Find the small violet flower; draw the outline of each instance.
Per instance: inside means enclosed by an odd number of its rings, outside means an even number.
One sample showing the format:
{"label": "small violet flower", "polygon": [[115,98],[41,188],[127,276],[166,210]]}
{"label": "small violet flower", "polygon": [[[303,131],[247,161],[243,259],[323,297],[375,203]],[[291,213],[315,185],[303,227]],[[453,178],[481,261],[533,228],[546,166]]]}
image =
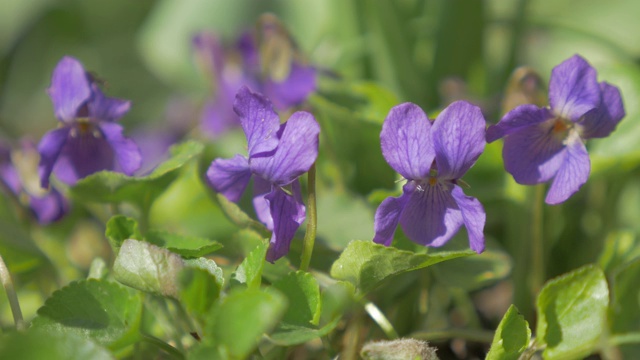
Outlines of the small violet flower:
{"label": "small violet flower", "polygon": [[50,175],[53,171],[60,180],[72,186],[78,180],[101,170],[116,170],[131,176],[141,165],[140,151],[133,141],[123,136],[123,127],[114,122],[130,110],[130,102],[123,100],[106,97],[102,92],[90,74],[86,72],[79,61],[71,57],[65,57],[56,65],[48,92],[53,104],[55,115],[61,122],[59,127],[45,134],[39,143],[38,150],[40,154],[39,174],[42,187],[48,188]]}
{"label": "small violet flower", "polygon": [[[312,66],[303,63],[295,57],[281,59],[286,63],[283,67],[289,69],[276,76],[262,70],[270,60],[260,56],[261,52],[253,34],[249,32],[243,33],[232,46],[224,46],[215,33],[203,32],[196,35],[193,39],[193,44],[197,57],[213,79],[215,91],[215,95],[204,105],[201,121],[202,129],[212,137],[217,137],[230,129],[239,125],[238,119],[233,110],[233,99],[240,88],[244,86],[255,89],[270,99],[278,110],[285,110],[303,103],[316,88],[316,69]],[[271,27],[263,26],[262,33],[268,39],[273,38]],[[276,53],[287,52],[282,49],[277,49]]]}
{"label": "small violet flower", "polygon": [[531,104],[519,106],[506,114],[498,124],[489,127],[487,131],[487,141],[491,142],[504,137],[503,158],[506,169],[519,184],[531,185],[553,180],[545,200],[549,204],[558,204],[563,202],[576,192],[587,181],[590,170],[590,161],[584,141],[588,139],[606,137],[613,131],[625,113],[619,89],[605,82],[598,83],[596,70],[592,67],[581,56],[575,55],[552,69],[549,87],[549,107],[539,107]]}
{"label": "small violet flower", "polygon": [[433,246],[440,246],[446,243],[460,228],[463,223],[467,229],[471,249],[480,254],[485,248],[483,231],[486,215],[481,203],[477,199],[465,195],[459,184],[461,178],[473,165],[485,148],[485,120],[479,108],[463,101],[456,101],[441,112],[432,124],[426,114],[414,103],[405,103],[392,108],[384,122],[380,136],[382,152],[389,165],[407,180],[400,197],[390,197],[384,200],[378,208],[375,215],[375,233],[374,242],[390,246],[399,222],[407,238],[419,244]]}
{"label": "small violet flower", "polygon": [[41,188],[39,179],[37,173],[37,167],[39,156],[34,144],[26,140],[22,140],[20,148],[12,150],[4,143],[0,143],[0,183],[8,192],[12,196],[21,204],[27,208],[40,224],[45,225],[61,219],[68,211],[68,202],[59,191],[54,188],[46,190]]}
{"label": "small violet flower", "polygon": [[238,155],[231,159],[215,159],[206,173],[212,188],[234,202],[239,201],[251,178],[254,178],[254,195],[253,202],[258,218],[273,232],[266,258],[269,262],[273,262],[286,254],[297,229],[305,219],[305,209],[301,195],[298,177],[309,170],[316,160],[318,152],[318,138],[320,129],[312,114],[302,111],[295,112],[283,125],[268,99],[243,87],[237,94],[234,107],[247,138],[249,157]]}

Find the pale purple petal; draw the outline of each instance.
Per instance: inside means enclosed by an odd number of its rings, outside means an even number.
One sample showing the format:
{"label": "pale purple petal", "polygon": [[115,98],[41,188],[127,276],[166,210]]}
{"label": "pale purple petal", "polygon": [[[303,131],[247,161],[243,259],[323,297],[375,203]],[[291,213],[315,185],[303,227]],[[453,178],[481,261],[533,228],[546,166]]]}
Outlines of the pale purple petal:
{"label": "pale purple petal", "polygon": [[552,111],[557,115],[561,117],[575,122],[579,120],[584,114],[598,106],[600,101],[600,89],[597,82],[597,74],[595,69],[584,59],[578,55],[574,55],[557,66],[552,70],[549,87],[549,100]]}
{"label": "pale purple petal", "polygon": [[585,146],[577,134],[573,133],[568,140],[564,158],[562,163],[551,185],[546,197],[546,204],[555,205],[563,202],[580,189],[581,186],[587,181],[590,171],[590,161],[587,150]]}
{"label": "pale purple petal", "polygon": [[396,229],[403,211],[415,188],[415,186],[410,182],[403,187],[403,194],[399,197],[388,197],[381,203],[376,212],[374,225],[375,233],[373,241],[386,246],[390,246],[393,240]]}
{"label": "pale purple petal", "polygon": [[237,40],[236,45],[237,50],[240,52],[243,62],[244,68],[250,71],[258,69],[259,65],[259,53],[257,48],[251,31],[244,31]]}
{"label": "pale purple petal", "polygon": [[115,155],[114,150],[111,145],[104,136],[96,136],[91,132],[78,132],[75,136],[69,136],[60,154],[54,170],[55,175],[62,181],[70,185],[74,185],[76,181],[96,172],[104,170],[113,170],[115,166]]}
{"label": "pale purple petal", "polygon": [[256,214],[259,220],[266,226],[268,230],[273,231],[273,218],[271,217],[271,213],[268,201],[264,197],[272,191],[273,185],[269,182],[265,180],[258,176],[254,177],[253,191],[254,195],[253,199],[253,203]]}
{"label": "pale purple petal", "polygon": [[201,124],[202,130],[206,132],[211,138],[217,138],[232,128],[240,125],[240,120],[233,110],[231,101],[223,95],[220,95],[209,101],[204,106],[201,118]]}
{"label": "pale purple petal", "polygon": [[601,101],[600,106],[586,114],[583,121],[578,124],[582,128],[581,137],[585,139],[594,138],[600,138],[608,136],[615,128],[625,115],[625,112],[620,92],[618,88],[605,82],[599,84],[601,91]]}
{"label": "pale purple petal", "polygon": [[78,110],[91,96],[92,92],[90,86],[90,81],[81,63],[76,59],[66,56],[59,62],[54,70],[52,77],[51,84],[47,91],[53,103],[55,116],[59,119],[66,122],[72,121],[76,116]]}
{"label": "pale purple petal", "polygon": [[426,185],[421,189],[417,189],[413,192],[402,213],[400,219],[400,223],[405,234],[409,239],[419,244],[431,246],[442,246],[457,232],[463,223],[463,219],[455,201],[451,194],[451,189],[446,188],[448,185],[438,183],[435,185]]}
{"label": "pale purple petal", "polygon": [[563,143],[564,139],[554,135],[552,129],[554,124],[553,119],[546,122],[521,129],[505,138],[503,150],[503,157],[505,168],[514,178],[519,184],[530,185],[545,182],[555,176],[563,161],[565,147]]}
{"label": "pale purple petal", "polygon": [[120,118],[128,112],[131,105],[130,101],[114,98],[110,98],[105,96],[96,84],[92,84],[92,98],[87,103],[89,114],[92,118],[104,121],[114,121]]}
{"label": "pale purple petal", "polygon": [[216,159],[210,166],[207,172],[207,177],[211,185],[215,191],[222,194],[231,201],[235,202],[239,201],[251,178],[251,173],[249,169],[248,160],[243,156],[237,155],[230,159]]}
{"label": "pale purple petal", "polygon": [[380,136],[382,153],[389,165],[406,179],[421,179],[428,175],[435,156],[432,139],[430,134],[431,124],[427,116],[421,108],[412,103],[406,103],[395,106],[391,109],[384,122]]}
{"label": "pale purple petal", "polygon": [[313,115],[307,112],[300,111],[293,114],[289,119],[274,136],[280,140],[274,154],[264,154],[266,156],[250,157],[250,164],[252,171],[271,183],[281,186],[287,185],[302,174],[308,171],[315,161],[318,154],[318,145],[320,128]]}
{"label": "pale purple petal", "polygon": [[303,103],[306,99],[316,88],[316,69],[311,66],[307,66],[292,62],[289,76],[283,82],[277,82],[271,79],[267,79],[264,85],[265,93],[273,102],[276,108],[283,110]]}
{"label": "pale purple petal", "polygon": [[41,186],[44,188],[48,188],[50,175],[58,159],[67,140],[70,131],[70,127],[63,127],[48,132],[42,138],[38,146],[38,151],[40,155],[40,160],[38,170]]}
{"label": "pale purple petal", "polygon": [[483,253],[485,246],[485,241],[483,232],[486,220],[486,214],[481,203],[475,198],[465,195],[461,187],[455,185],[451,193],[461,211],[462,217],[468,234],[470,246],[471,249],[478,253]]}
{"label": "pale purple petal", "polygon": [[247,138],[249,155],[251,157],[258,154],[274,150],[278,144],[278,139],[276,135],[280,127],[280,121],[278,116],[273,109],[272,105],[268,99],[258,93],[254,93],[245,86],[240,89],[236,96],[233,107],[239,118]]}
{"label": "pale purple petal", "polygon": [[122,136],[123,129],[121,125],[109,122],[102,122],[99,126],[103,135],[111,146],[115,154],[115,158],[122,172],[130,176],[142,166],[142,159],[140,151],[138,147],[132,139]]}
{"label": "pale purple petal", "polygon": [[42,197],[30,196],[30,208],[34,214],[38,222],[43,225],[47,225],[60,219],[68,212],[68,205],[67,200],[63,197],[61,193],[54,189]]}
{"label": "pale purple petal", "polygon": [[486,123],[480,108],[464,101],[456,101],[443,110],[438,116],[432,127],[432,137],[435,150],[438,178],[447,179],[457,179],[461,177],[471,168],[483,151],[486,144],[485,137],[485,127]]}
{"label": "pale purple petal", "polygon": [[486,132],[486,141],[490,143],[505,136],[513,133],[523,128],[537,124],[553,118],[554,116],[548,108],[540,108],[535,105],[529,104],[519,106],[505,114],[498,124],[489,126]]}
{"label": "pale purple petal", "polygon": [[291,241],[300,225],[304,222],[306,214],[304,205],[300,199],[294,196],[288,194],[278,187],[274,187],[273,191],[265,197],[269,203],[274,225],[273,233],[270,241],[270,245],[266,257],[266,261],[273,262],[280,258],[288,253]]}

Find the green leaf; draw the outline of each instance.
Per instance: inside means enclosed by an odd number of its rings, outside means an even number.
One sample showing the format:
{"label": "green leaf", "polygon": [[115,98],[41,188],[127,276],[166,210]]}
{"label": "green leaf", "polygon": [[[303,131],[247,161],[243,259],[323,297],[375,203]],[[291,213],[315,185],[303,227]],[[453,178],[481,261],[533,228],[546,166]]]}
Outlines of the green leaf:
{"label": "green leaf", "polygon": [[476,290],[490,285],[508,276],[511,270],[511,259],[505,252],[497,250],[488,250],[476,256],[462,258],[458,260],[449,262],[445,262],[433,268],[436,276],[445,286],[458,287],[470,291]]}
{"label": "green leaf", "polygon": [[183,259],[178,255],[167,250],[146,242],[129,239],[124,241],[117,257],[114,263],[113,270],[115,279],[126,285],[142,291],[164,296],[168,296],[178,298],[178,289],[177,278],[178,274],[185,266]]}
{"label": "green leaf", "polygon": [[603,271],[595,266],[586,266],[548,282],[540,292],[537,302],[538,322],[536,331],[537,337],[537,345],[546,347],[543,354],[545,359],[556,359],[577,358],[590,354],[598,346],[601,336],[605,330],[605,323],[606,313],[609,302],[609,293],[607,283]]}
{"label": "green leaf", "polygon": [[286,310],[287,302],[286,297],[275,291],[266,291],[258,289],[244,289],[240,291],[233,291],[215,308],[207,322],[209,326],[207,333],[210,336],[206,339],[212,341],[219,347],[221,353],[229,354],[231,358],[244,359],[256,348],[263,334],[270,332],[278,323]]}
{"label": "green leaf", "polygon": [[302,271],[296,271],[281,279],[274,283],[272,287],[278,290],[288,298],[289,302],[289,306],[282,320],[285,323],[304,326],[317,325],[319,320],[321,306],[319,285],[314,277],[309,273]]}
{"label": "green leaf", "polygon": [[160,165],[147,176],[139,177],[130,177],[120,173],[105,171],[98,172],[80,180],[70,190],[71,195],[79,201],[107,203],[131,202],[143,206],[148,206],[159,196],[178,175],[180,170],[187,162],[200,154],[203,149],[203,145],[194,141],[188,141],[171,148],[171,157]]}
{"label": "green leaf", "polygon": [[109,219],[106,225],[105,235],[109,241],[115,253],[118,253],[123,242],[128,239],[134,239],[141,240],[142,236],[139,230],[138,224],[136,220],[132,218],[121,215],[115,215]]}
{"label": "green leaf", "polygon": [[238,205],[233,202],[229,201],[224,195],[220,194],[216,194],[216,198],[221,208],[224,213],[233,223],[242,228],[250,228],[264,234],[268,232],[265,226],[259,222],[253,219],[243,211]]}
{"label": "green leaf", "polygon": [[73,334],[66,332],[34,330],[30,329],[27,333],[17,332],[5,335],[0,338],[0,358],[5,359],[38,360],[36,359],[59,360],[84,360],[88,359],[97,360],[106,360],[113,359],[113,356],[106,350],[81,334]]}
{"label": "green leaf", "polygon": [[318,199],[318,213],[322,215],[322,224],[317,231],[318,237],[322,239],[332,250],[338,251],[342,251],[352,239],[363,238],[373,238],[374,235],[373,210],[363,198],[348,193],[331,191],[325,192]]}
{"label": "green leaf", "polygon": [[204,238],[174,234],[165,231],[155,230],[150,230],[144,240],[153,244],[167,249],[186,258],[197,258],[211,253],[223,247],[223,245],[215,241]]}
{"label": "green leaf", "polygon": [[269,335],[269,339],[275,344],[281,346],[291,346],[305,343],[309,341],[323,337],[330,333],[337,325],[341,319],[340,317],[335,317],[331,322],[320,328],[315,328],[307,326],[301,326],[288,323],[279,325],[273,334]]}
{"label": "green leaf", "polygon": [[[609,310],[610,333],[614,334],[614,336],[610,336],[609,340],[612,341],[615,335],[622,336],[626,336],[640,333],[640,287],[638,287],[638,279],[640,279],[640,259],[621,267],[613,277],[611,286],[612,288],[612,301]],[[619,346],[619,350],[622,354],[622,359],[634,359],[640,356],[640,337],[637,337],[634,342]]]}
{"label": "green leaf", "polygon": [[527,349],[531,336],[531,331],[527,322],[514,305],[511,305],[503,317],[495,333],[493,341],[489,352],[485,360],[517,360],[522,353]]}
{"label": "green leaf", "polygon": [[447,252],[441,252],[430,254],[418,254],[407,251],[403,251],[392,247],[387,247],[368,241],[355,240],[350,243],[331,268],[331,276],[340,280],[346,280],[354,284],[360,293],[365,293],[372,290],[384,280],[392,276],[406,272],[421,269],[444,261],[476,254],[471,250]]}
{"label": "green leaf", "polygon": [[609,275],[614,274],[620,269],[635,261],[640,258],[640,246],[639,241],[633,232],[627,231],[618,231],[612,233],[607,237],[604,248],[598,261],[599,266]]}
{"label": "green leaf", "polygon": [[246,284],[250,288],[258,288],[261,283],[262,272],[265,264],[265,258],[269,244],[266,241],[261,243],[253,250],[249,254],[238,267],[232,276],[232,280],[242,284]]}
{"label": "green leaf", "polygon": [[185,307],[187,311],[203,321],[206,316],[213,305],[218,299],[225,280],[221,277],[222,273],[220,270],[220,277],[212,275],[208,270],[195,267],[185,267],[179,275],[179,284],[180,282],[179,297],[180,301]]}
{"label": "green leaf", "polygon": [[141,297],[137,294],[133,295],[130,291],[116,283],[102,280],[90,279],[72,283],[53,293],[52,295],[38,311],[37,316],[32,323],[32,328],[67,334],[76,334],[83,337],[89,337],[101,344],[116,348],[136,341],[142,308]]}

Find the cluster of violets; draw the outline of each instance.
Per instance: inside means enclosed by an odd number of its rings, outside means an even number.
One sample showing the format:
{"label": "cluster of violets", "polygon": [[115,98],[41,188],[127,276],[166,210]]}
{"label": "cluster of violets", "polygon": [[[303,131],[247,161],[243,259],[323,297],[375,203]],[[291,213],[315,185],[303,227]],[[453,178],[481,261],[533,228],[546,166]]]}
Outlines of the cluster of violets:
{"label": "cluster of violets", "polygon": [[[484,250],[485,211],[480,201],[464,194],[462,177],[475,163],[488,143],[504,137],[503,159],[506,169],[518,183],[528,185],[551,182],[545,202],[556,205],[566,200],[587,181],[591,166],[584,140],[608,136],[625,114],[618,87],[597,80],[596,70],[577,54],[553,69],[549,86],[549,106],[521,105],[507,113],[499,123],[488,127],[480,108],[465,101],[454,101],[432,121],[415,103],[403,103],[391,109],[384,122],[380,136],[382,152],[388,164],[406,180],[399,197],[389,197],[380,204],[375,215],[375,242],[390,246],[399,224],[410,241],[427,246],[443,246],[464,225],[467,230],[471,249],[479,253]],[[305,210],[299,178],[313,166],[318,156],[320,127],[310,112],[296,111],[283,124],[276,110],[288,110],[302,103],[316,87],[317,70],[291,58],[288,74],[280,79],[266,78],[260,74],[260,56],[253,38],[245,33],[232,49],[225,49],[213,34],[203,33],[193,38],[196,51],[208,64],[217,89],[216,96],[204,106],[202,127],[215,137],[234,126],[241,126],[247,138],[248,156],[237,155],[230,159],[214,159],[206,174],[210,186],[231,201],[238,202],[253,178],[253,203],[257,217],[272,233],[266,260],[273,262],[288,253],[291,240],[305,219]],[[124,136],[122,126],[116,122],[130,109],[130,102],[105,96],[96,82],[77,59],[65,57],[56,65],[48,91],[60,126],[44,135],[37,148],[39,155],[38,176],[25,170],[24,159],[37,159],[34,146],[25,141],[20,149],[12,151],[6,146],[0,146],[0,176],[4,187],[32,211],[41,224],[61,218],[68,208],[66,200],[49,182],[52,173],[63,183],[73,185],[80,179],[102,170],[116,171],[132,176],[142,165],[141,152],[133,140]]]}

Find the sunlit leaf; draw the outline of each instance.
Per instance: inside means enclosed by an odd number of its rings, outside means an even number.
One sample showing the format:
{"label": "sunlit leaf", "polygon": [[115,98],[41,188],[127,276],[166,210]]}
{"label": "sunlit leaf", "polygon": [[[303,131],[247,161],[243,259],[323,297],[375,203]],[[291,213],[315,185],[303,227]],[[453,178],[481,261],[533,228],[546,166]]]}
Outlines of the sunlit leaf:
{"label": "sunlit leaf", "polygon": [[256,288],[260,286],[261,282],[262,273],[265,263],[266,254],[268,247],[268,243],[262,242],[253,250],[249,254],[238,267],[232,276],[232,280],[242,284],[246,284],[250,288]]}
{"label": "sunlit leaf", "polygon": [[27,360],[31,359],[66,360],[84,360],[88,359],[103,360],[110,360],[114,357],[104,348],[95,343],[82,334],[71,334],[67,332],[36,330],[33,329],[25,333],[19,332],[3,335],[0,339],[0,358],[5,359],[23,359]]}
{"label": "sunlit leaf", "polygon": [[518,311],[514,305],[511,305],[505,314],[496,330],[490,350],[486,358],[488,360],[517,360],[522,353],[527,349],[531,336],[531,332],[528,323]]}
{"label": "sunlit leaf", "polygon": [[145,236],[145,241],[167,249],[186,258],[187,257],[192,258],[204,256],[222,248],[222,244],[205,238],[181,235],[170,233],[166,231],[152,230]]}
{"label": "sunlit leaf", "polygon": [[142,236],[139,230],[137,221],[135,219],[121,215],[113,216],[108,222],[107,221],[105,235],[117,255],[123,242],[127,239],[142,239]]}

